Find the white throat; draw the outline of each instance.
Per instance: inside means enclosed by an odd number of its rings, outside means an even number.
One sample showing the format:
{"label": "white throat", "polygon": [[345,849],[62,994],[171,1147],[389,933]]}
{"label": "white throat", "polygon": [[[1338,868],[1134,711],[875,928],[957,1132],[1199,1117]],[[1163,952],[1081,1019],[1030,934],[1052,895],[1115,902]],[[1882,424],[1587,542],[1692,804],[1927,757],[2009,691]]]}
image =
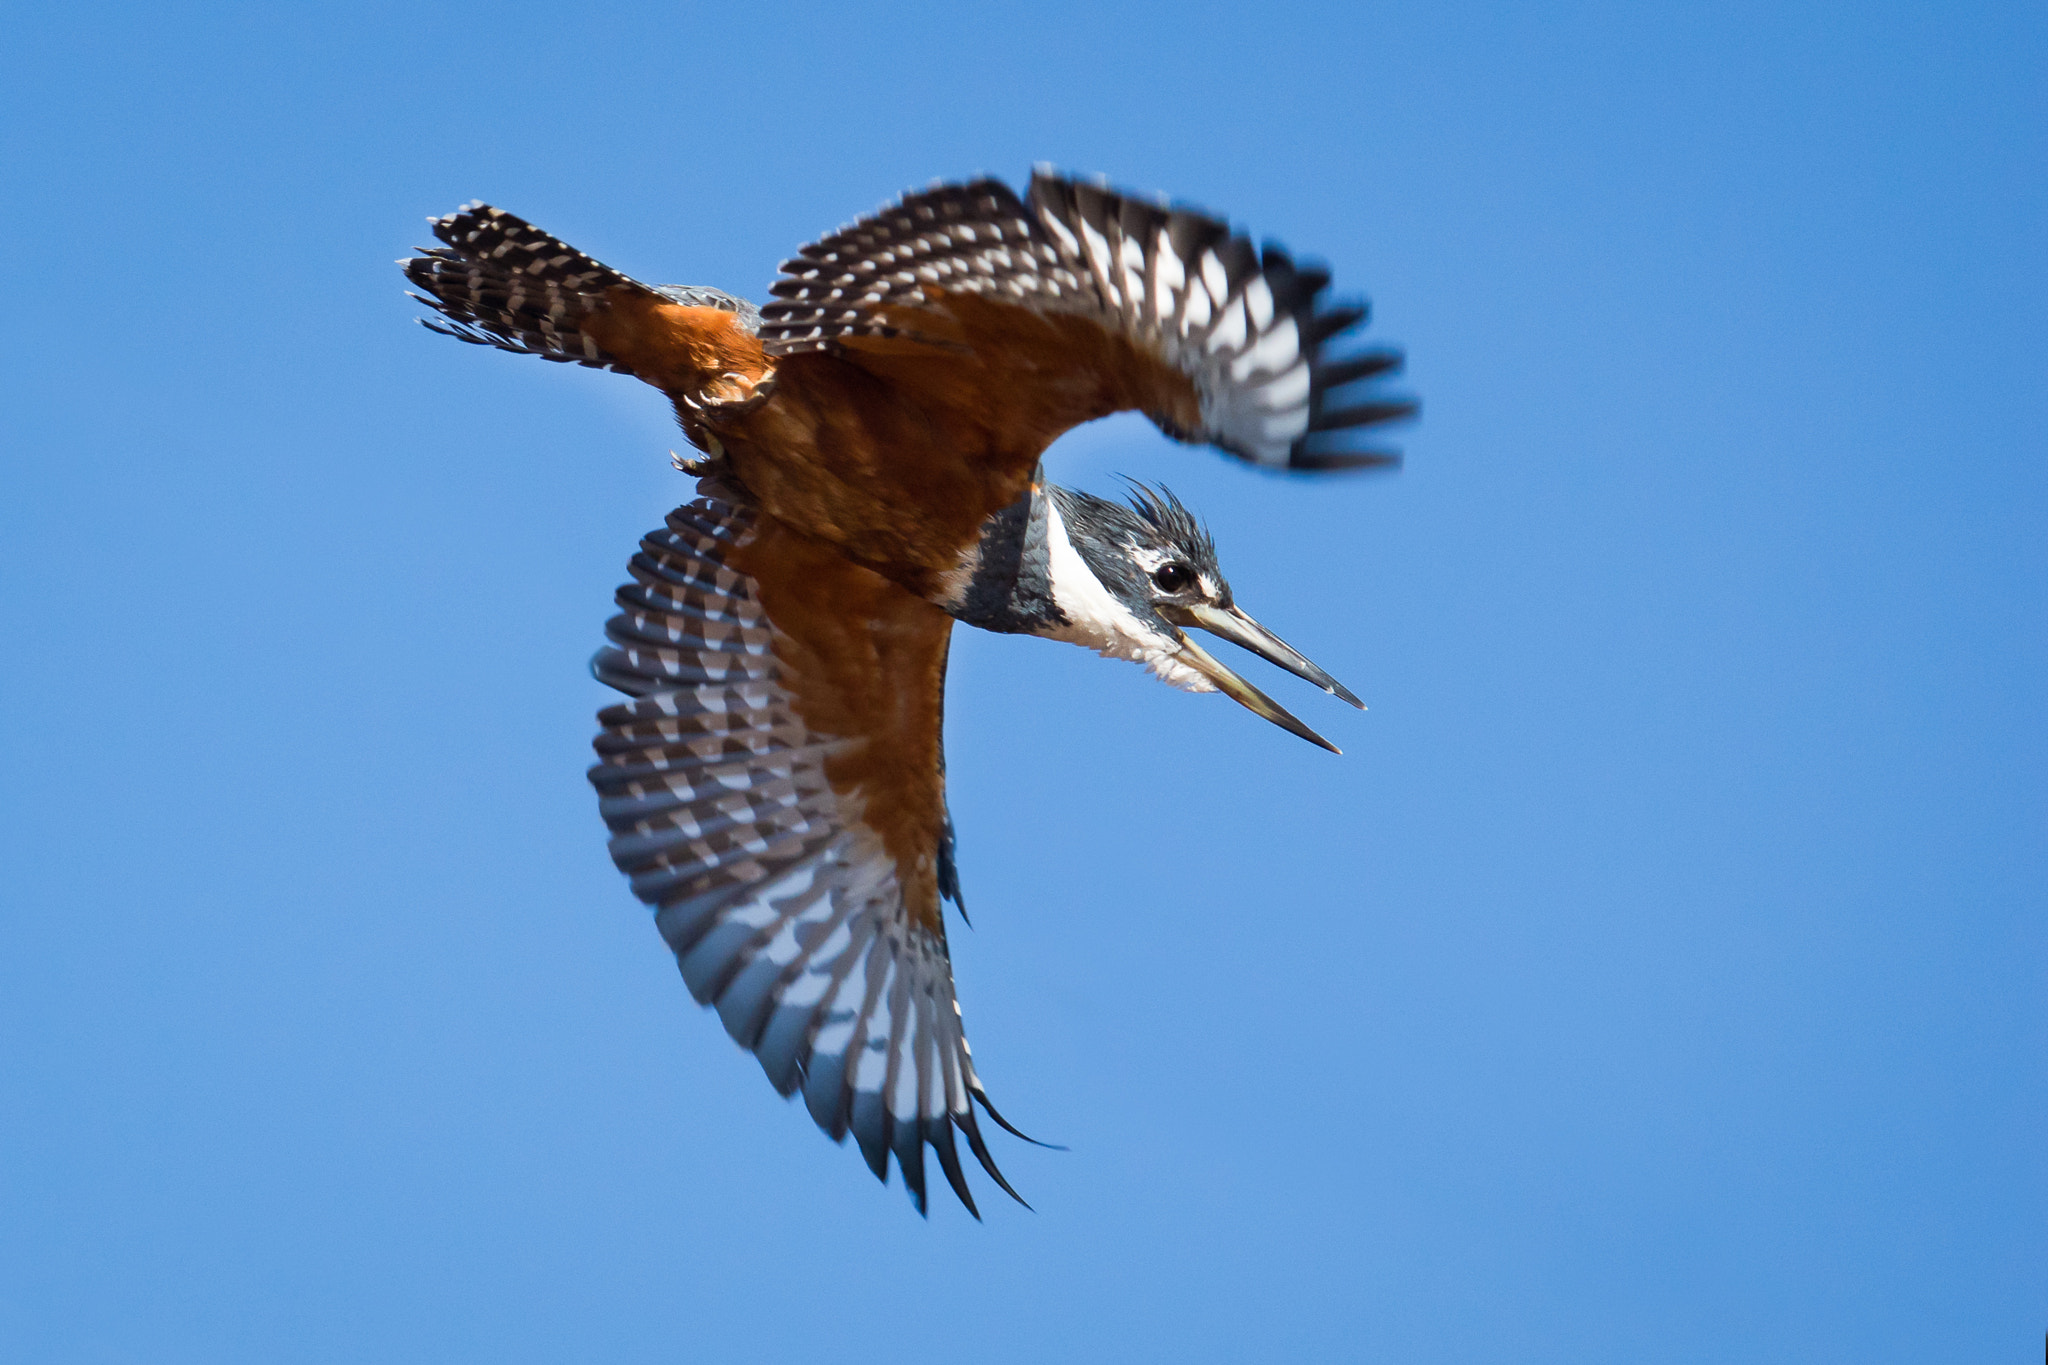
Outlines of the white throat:
{"label": "white throat", "polygon": [[1215,685],[1200,672],[1179,660],[1172,641],[1147,628],[1134,613],[1102,584],[1070,541],[1056,500],[1047,500],[1048,577],[1054,602],[1068,622],[1039,632],[1047,637],[1079,644],[1105,656],[1143,663],[1162,679],[1184,691],[1215,691]]}

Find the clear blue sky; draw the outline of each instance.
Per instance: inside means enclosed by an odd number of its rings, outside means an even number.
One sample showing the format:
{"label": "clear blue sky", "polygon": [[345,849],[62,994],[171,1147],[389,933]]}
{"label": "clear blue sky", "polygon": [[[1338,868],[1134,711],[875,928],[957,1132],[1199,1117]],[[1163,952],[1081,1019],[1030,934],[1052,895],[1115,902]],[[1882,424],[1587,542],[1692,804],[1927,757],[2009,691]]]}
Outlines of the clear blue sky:
{"label": "clear blue sky", "polygon": [[[2048,682],[2048,12],[2035,5],[1222,5],[827,8],[373,4],[13,7],[0,53],[0,219],[10,323],[0,458],[0,1357],[59,1362],[843,1361],[1899,1362],[2035,1360],[2048,1319],[2048,788],[2042,705]],[[1366,697],[1361,716],[1268,669],[1253,675],[1348,751],[1335,759],[1245,714],[1063,646],[961,632],[948,709],[953,802],[974,929],[953,936],[975,1056],[1007,1114],[1071,1152],[997,1147],[1036,1214],[989,1199],[983,1226],[938,1201],[928,1224],[784,1103],[703,1012],[609,861],[583,769],[601,690],[584,671],[634,539],[685,493],[662,400],[634,382],[454,345],[413,325],[393,260],[425,237],[424,217],[485,196],[639,277],[761,292],[794,246],[912,186],[1042,160],[1210,206],[1334,265],[1340,287],[1369,293],[1426,406],[1401,474],[1308,486],[1258,478],[1118,419],[1055,450],[1053,477],[1105,492],[1118,472],[1168,481],[1210,520],[1242,602]]]}

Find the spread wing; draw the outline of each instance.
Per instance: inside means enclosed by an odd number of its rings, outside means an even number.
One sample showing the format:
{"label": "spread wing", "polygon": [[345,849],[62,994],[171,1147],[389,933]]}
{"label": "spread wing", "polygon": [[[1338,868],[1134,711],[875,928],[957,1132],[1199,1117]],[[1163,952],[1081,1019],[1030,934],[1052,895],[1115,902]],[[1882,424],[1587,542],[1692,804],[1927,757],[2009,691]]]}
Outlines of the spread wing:
{"label": "spread wing", "polygon": [[930,1144],[954,1192],[975,1213],[954,1142],[956,1128],[997,1185],[1016,1197],[990,1156],[976,1122],[976,1101],[1007,1129],[982,1092],[961,1027],[941,913],[941,894],[957,900],[943,787],[940,708],[951,621],[944,613],[768,516],[726,499],[708,492],[643,540],[593,671],[632,699],[601,711],[595,783],[615,862],[650,906],[695,999],[716,1008],[731,1037],[754,1053],[780,1094],[801,1093],[815,1121],[837,1141],[852,1133],[875,1175],[886,1181],[891,1151],[919,1211],[926,1209],[923,1148]]}
{"label": "spread wing", "polygon": [[915,395],[924,407],[952,421],[966,449],[1030,460],[1066,428],[1116,410],[1140,409],[1178,440],[1212,444],[1260,466],[1297,470],[1395,464],[1398,455],[1357,441],[1363,430],[1412,414],[1415,405],[1352,387],[1398,368],[1401,357],[1387,349],[1333,355],[1330,343],[1365,319],[1364,304],[1324,302],[1329,275],[1270,244],[1262,252],[1215,217],[1150,203],[1041,170],[1022,201],[1002,182],[988,179],[913,195],[802,250],[771,289],[777,300],[763,307],[760,337],[769,355],[794,358],[782,367],[784,382],[801,382],[804,354],[836,354]]}

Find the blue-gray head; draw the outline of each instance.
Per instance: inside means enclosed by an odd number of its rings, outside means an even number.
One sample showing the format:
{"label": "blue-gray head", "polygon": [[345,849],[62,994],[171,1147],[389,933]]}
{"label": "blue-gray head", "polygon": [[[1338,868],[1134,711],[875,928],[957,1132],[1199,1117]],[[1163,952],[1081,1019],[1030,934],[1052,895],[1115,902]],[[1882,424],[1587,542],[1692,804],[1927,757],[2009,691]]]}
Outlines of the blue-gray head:
{"label": "blue-gray head", "polygon": [[1202,649],[1186,634],[1191,628],[1207,631],[1241,646],[1363,709],[1354,694],[1236,606],[1230,586],[1219,568],[1213,541],[1191,512],[1170,492],[1134,484],[1128,505],[1051,485],[1046,540],[1051,596],[1062,620],[1040,627],[1034,633],[1085,645],[1103,654],[1146,664],[1165,681],[1188,691],[1221,691],[1257,714],[1335,753],[1330,743]]}

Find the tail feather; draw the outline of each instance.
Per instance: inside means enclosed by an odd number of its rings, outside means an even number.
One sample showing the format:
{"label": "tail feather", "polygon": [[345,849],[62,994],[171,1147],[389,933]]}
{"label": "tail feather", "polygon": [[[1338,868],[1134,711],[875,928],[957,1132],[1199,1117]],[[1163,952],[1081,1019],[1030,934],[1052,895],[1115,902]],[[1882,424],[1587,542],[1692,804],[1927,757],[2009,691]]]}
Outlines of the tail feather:
{"label": "tail feather", "polygon": [[448,320],[420,319],[425,326],[464,341],[629,374],[633,371],[582,331],[582,321],[605,307],[620,289],[650,295],[656,291],[606,266],[513,215],[480,202],[431,221],[435,235],[445,244],[401,263],[409,280],[425,293],[416,296]]}

